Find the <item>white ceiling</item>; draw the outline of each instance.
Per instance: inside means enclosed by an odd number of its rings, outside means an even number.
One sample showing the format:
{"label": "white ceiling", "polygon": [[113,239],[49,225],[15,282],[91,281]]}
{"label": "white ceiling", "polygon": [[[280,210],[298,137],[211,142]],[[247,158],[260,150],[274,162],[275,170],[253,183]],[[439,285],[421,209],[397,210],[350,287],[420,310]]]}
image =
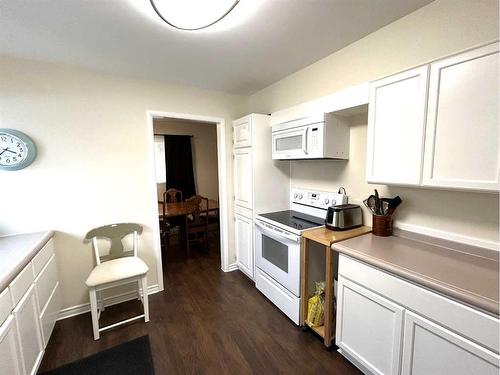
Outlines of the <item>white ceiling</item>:
{"label": "white ceiling", "polygon": [[173,29],[158,19],[151,9],[149,0],[1,0],[0,5],[0,54],[10,56],[72,64],[95,70],[139,78],[159,80],[171,83],[189,85],[239,94],[251,94],[361,38],[387,24],[427,4],[433,0],[241,0],[237,7],[213,29],[197,32],[185,32]]}

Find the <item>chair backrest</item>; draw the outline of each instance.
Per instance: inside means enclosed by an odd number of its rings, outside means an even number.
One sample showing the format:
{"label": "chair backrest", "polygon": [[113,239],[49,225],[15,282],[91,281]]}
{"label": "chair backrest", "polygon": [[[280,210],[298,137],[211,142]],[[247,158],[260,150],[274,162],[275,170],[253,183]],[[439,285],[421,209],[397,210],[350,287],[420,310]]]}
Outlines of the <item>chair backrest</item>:
{"label": "chair backrest", "polygon": [[169,203],[182,202],[183,200],[183,196],[182,191],[172,188],[170,188],[164,193],[163,198],[164,198],[164,202]]}
{"label": "chair backrest", "polygon": [[198,195],[194,195],[185,201],[189,203],[194,205],[194,210],[192,214],[195,220],[199,219],[202,213],[203,214],[204,214],[206,219],[208,215],[208,205],[209,201],[208,198]]}
{"label": "chair backrest", "polygon": [[[138,235],[141,234],[143,229],[141,225],[133,223],[119,223],[115,224],[112,224],[95,228],[88,232],[85,237],[86,240],[92,240],[92,243],[97,264],[106,261],[127,256],[137,256],[138,244]],[[97,238],[105,238],[110,240],[111,244],[109,254],[104,256],[100,255],[97,242]],[[133,251],[125,251],[122,241],[123,238],[133,232]]]}

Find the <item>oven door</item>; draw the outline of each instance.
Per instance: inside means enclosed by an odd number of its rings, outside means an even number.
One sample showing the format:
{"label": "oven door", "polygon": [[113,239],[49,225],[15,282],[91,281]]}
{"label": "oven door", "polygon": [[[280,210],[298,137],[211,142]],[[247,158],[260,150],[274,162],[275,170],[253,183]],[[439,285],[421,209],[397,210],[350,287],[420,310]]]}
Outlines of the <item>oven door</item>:
{"label": "oven door", "polygon": [[309,128],[305,126],[302,127],[272,132],[272,159],[288,159],[307,158],[308,152],[307,140]]}
{"label": "oven door", "polygon": [[289,233],[256,219],[255,222],[255,236],[256,266],[296,296],[300,298],[300,236]]}

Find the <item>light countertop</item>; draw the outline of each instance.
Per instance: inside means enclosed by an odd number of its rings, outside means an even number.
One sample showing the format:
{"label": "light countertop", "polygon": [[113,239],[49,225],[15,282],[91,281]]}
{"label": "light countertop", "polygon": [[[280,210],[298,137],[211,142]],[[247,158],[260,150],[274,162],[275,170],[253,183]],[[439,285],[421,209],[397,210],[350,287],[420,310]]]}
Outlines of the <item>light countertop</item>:
{"label": "light countertop", "polygon": [[432,242],[429,237],[416,239],[403,233],[398,236],[380,237],[369,234],[333,244],[332,249],[367,263],[467,304],[493,314],[499,315],[499,253],[493,250],[470,247],[443,240]]}
{"label": "light countertop", "polygon": [[54,231],[47,231],[43,232],[29,233],[4,236],[0,236],[0,293],[4,290],[22,269],[31,261],[34,256],[47,242],[54,235]]}

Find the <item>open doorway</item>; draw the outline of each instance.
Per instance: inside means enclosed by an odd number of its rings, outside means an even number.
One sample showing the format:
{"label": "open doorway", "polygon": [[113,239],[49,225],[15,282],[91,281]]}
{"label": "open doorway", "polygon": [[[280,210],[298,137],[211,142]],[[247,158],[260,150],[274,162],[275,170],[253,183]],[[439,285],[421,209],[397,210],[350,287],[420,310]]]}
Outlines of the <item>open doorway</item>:
{"label": "open doorway", "polygon": [[227,206],[225,150],[225,125],[223,119],[210,117],[169,113],[148,112],[154,167],[154,189],[158,207],[157,248],[158,270],[167,269],[169,262],[194,262],[198,261],[213,265],[226,271],[228,262],[227,251]]}

